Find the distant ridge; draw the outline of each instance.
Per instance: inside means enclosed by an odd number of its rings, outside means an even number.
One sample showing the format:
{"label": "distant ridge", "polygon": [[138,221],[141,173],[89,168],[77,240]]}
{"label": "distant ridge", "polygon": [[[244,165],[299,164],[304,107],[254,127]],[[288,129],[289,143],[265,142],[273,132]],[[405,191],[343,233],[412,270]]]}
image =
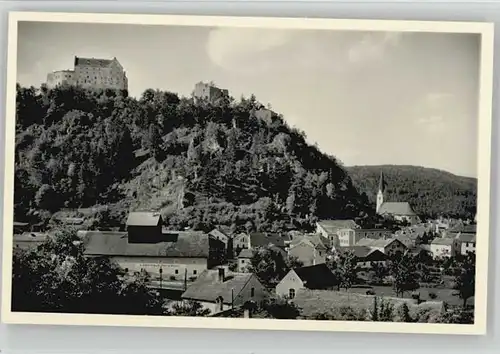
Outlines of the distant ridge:
{"label": "distant ridge", "polygon": [[477,194],[477,178],[459,176],[439,169],[408,165],[370,165],[368,166],[355,166],[345,167],[351,177],[353,183],[360,193],[365,193],[371,203],[374,204],[376,196],[380,172],[384,172],[384,177],[387,183],[386,195],[387,201],[408,201],[419,215],[433,217],[444,215],[466,218],[473,218],[476,212]]}

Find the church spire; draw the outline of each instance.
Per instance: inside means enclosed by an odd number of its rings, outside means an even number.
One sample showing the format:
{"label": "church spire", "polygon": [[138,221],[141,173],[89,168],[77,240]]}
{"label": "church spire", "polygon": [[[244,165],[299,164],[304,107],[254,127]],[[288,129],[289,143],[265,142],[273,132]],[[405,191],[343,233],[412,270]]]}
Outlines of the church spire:
{"label": "church spire", "polygon": [[386,184],[384,178],[383,173],[381,170],[380,176],[379,187],[377,195],[376,204],[376,212],[379,213],[381,208],[384,203],[384,192]]}
{"label": "church spire", "polygon": [[378,190],[383,193],[385,189],[386,184],[384,178],[383,172],[381,171],[380,175],[379,186]]}

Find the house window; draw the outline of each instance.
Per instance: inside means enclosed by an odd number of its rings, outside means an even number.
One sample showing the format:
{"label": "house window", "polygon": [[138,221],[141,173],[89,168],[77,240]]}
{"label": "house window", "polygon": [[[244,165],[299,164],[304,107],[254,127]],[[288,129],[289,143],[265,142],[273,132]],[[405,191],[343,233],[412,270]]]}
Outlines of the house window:
{"label": "house window", "polygon": [[255,288],[252,287],[251,290],[251,295],[249,296],[254,297],[255,295]]}
{"label": "house window", "polygon": [[175,271],[175,274],[178,274],[179,272],[177,268]]}
{"label": "house window", "polygon": [[289,298],[292,299],[295,297],[295,289],[289,289]]}
{"label": "house window", "polygon": [[196,275],[197,274],[197,270],[193,270],[193,275]]}

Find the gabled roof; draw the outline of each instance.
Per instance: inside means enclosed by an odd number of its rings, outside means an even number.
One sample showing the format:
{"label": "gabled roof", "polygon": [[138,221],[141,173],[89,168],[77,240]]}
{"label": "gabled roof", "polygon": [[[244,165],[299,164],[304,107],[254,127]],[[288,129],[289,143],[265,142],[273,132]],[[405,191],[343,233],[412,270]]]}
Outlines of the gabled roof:
{"label": "gabled roof", "polygon": [[321,220],[316,223],[320,226],[328,233],[331,234],[335,234],[338,230],[345,229],[355,229],[360,227],[356,224],[354,220]]}
{"label": "gabled roof", "polygon": [[202,301],[215,302],[217,298],[222,297],[224,304],[231,304],[233,296],[236,299],[246,285],[254,276],[252,273],[227,273],[223,282],[219,282],[218,277],[219,277],[218,270],[205,270],[192,285],[188,287],[186,291],[182,294],[182,298]]}
{"label": "gabled roof", "polygon": [[177,236],[170,238],[176,241],[167,241],[155,243],[129,243],[126,232],[87,231],[84,237],[84,241],[86,245],[85,254],[93,256],[126,256],[137,257],[141,256],[146,257],[175,257],[198,258],[208,258],[209,250],[209,244],[208,235],[196,232],[181,232],[175,233],[171,232],[169,236]]}
{"label": "gabled roof", "polygon": [[210,235],[217,238],[217,237],[225,239],[230,237],[229,236],[217,229],[213,229],[215,230],[210,231],[209,234]]}
{"label": "gabled roof", "polygon": [[358,246],[370,246],[374,243],[375,239],[367,238],[362,238],[355,244]]}
{"label": "gabled roof", "polygon": [[323,289],[337,285],[338,281],[335,276],[327,266],[327,265],[323,263],[321,264],[298,268],[291,270],[297,274],[297,275],[302,281],[305,287],[309,289]]}
{"label": "gabled roof", "polygon": [[246,238],[250,236],[246,233],[242,232],[238,234],[233,238],[236,240],[238,240],[242,238]]}
{"label": "gabled roof", "polygon": [[390,244],[394,242],[398,242],[402,243],[402,242],[394,238],[390,238],[392,239],[377,239],[369,246],[374,247],[386,247]]}
{"label": "gabled roof", "polygon": [[379,252],[381,251],[374,250],[371,248],[367,246],[363,246],[356,245],[354,246],[341,247],[337,250],[342,253],[353,252],[354,256],[357,258],[364,258],[366,257],[373,252]]}
{"label": "gabled roof", "polygon": [[477,242],[476,241],[476,234],[468,233],[460,233],[455,237],[462,242],[473,243]]}
{"label": "gabled roof", "polygon": [[132,212],[128,214],[127,222],[127,226],[158,226],[161,220],[161,216],[159,213],[151,212]]}
{"label": "gabled roof", "polygon": [[323,242],[322,237],[318,235],[306,235],[300,238],[295,238],[292,242],[289,248],[293,248],[301,244],[306,244],[317,249],[328,249],[327,245]]}
{"label": "gabled roof", "polygon": [[280,246],[284,246],[284,241],[281,237],[281,236],[277,234],[257,233],[251,233],[250,236],[250,242],[252,247],[265,247],[271,245]]}
{"label": "gabled roof", "polygon": [[403,243],[404,244],[408,242],[412,242],[412,240],[409,236],[409,235],[404,234],[400,234],[395,237],[395,239]]}
{"label": "gabled roof", "polygon": [[476,233],[477,225],[473,224],[468,224],[470,225],[464,225],[463,228],[462,232],[467,233]]}
{"label": "gabled roof", "polygon": [[379,213],[380,214],[390,214],[395,215],[412,216],[416,215],[415,213],[408,202],[385,202],[380,206]]}
{"label": "gabled roof", "polygon": [[454,243],[455,239],[453,238],[444,238],[436,237],[431,243],[431,244],[436,245],[445,245],[452,246]]}
{"label": "gabled roof", "polygon": [[247,258],[249,259],[253,257],[253,251],[252,251],[248,249],[242,249],[237,258]]}

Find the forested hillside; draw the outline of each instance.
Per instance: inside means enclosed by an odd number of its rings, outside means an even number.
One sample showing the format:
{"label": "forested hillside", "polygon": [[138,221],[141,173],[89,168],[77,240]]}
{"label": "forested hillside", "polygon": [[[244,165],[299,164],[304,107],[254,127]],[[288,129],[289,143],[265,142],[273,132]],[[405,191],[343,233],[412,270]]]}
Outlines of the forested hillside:
{"label": "forested hillside", "polygon": [[169,92],[146,90],[140,99],[128,97],[126,92],[102,91],[87,91],[71,87],[49,90],[17,87],[17,110],[15,176],[15,215],[18,220],[45,222],[53,212],[66,208],[78,208],[102,205],[110,205],[106,218],[122,221],[129,210],[160,210],[171,228],[191,226],[200,229],[207,229],[218,224],[253,230],[279,230],[290,224],[307,227],[317,218],[355,218],[361,222],[369,223],[373,221],[366,197],[358,194],[344,168],[331,156],[326,155],[306,143],[303,133],[287,126],[282,117],[274,113],[270,120],[256,118],[255,111],[264,107],[253,97],[237,101],[229,97],[215,104],[200,102]]}
{"label": "forested hillside", "polygon": [[457,217],[474,218],[476,210],[476,203],[477,179],[457,176],[447,172],[429,168],[409,166],[382,165],[384,166],[355,166],[347,168],[355,186],[362,192],[366,193],[371,203],[375,205],[381,171],[387,184],[385,201],[406,201],[410,203],[418,214],[425,216],[433,216],[445,215]]}

